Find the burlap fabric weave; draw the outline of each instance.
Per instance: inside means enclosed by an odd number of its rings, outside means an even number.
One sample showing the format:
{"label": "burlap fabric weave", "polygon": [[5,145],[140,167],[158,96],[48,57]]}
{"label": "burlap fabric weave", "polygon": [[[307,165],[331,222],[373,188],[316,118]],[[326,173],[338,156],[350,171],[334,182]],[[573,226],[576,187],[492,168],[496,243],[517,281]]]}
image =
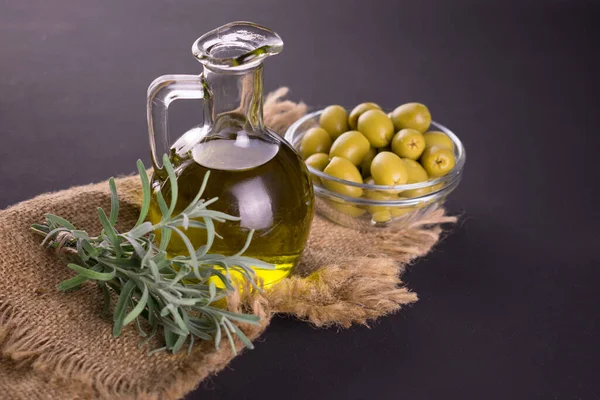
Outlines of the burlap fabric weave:
{"label": "burlap fabric weave", "polygon": [[[174,355],[163,352],[149,356],[146,348],[138,348],[139,337],[134,328],[125,330],[121,337],[113,338],[111,320],[100,316],[102,295],[93,284],[84,285],[83,289],[69,293],[58,292],[55,285],[73,275],[59,255],[40,247],[40,238],[30,232],[29,225],[42,221],[44,213],[52,212],[71,220],[78,228],[97,233],[101,229],[96,212],[97,207],[110,208],[108,183],[104,182],[39,196],[0,212],[0,399],[76,399],[99,398],[122,399],[177,399],[194,389],[202,380],[226,366],[235,355],[225,342],[217,351],[210,342],[197,345],[189,357],[184,353]],[[274,313],[288,313],[317,326],[363,324],[370,320],[395,311],[417,300],[417,295],[403,286],[400,276],[407,264],[416,257],[426,254],[439,239],[441,231],[440,224],[456,220],[444,215],[443,209],[437,209],[404,231],[365,235],[358,231],[335,225],[317,215],[313,223],[307,250],[292,276],[263,294],[233,295],[228,306],[234,310],[250,310],[263,318],[260,327],[242,326],[251,339],[256,339],[265,329]],[[306,105],[281,100],[288,89],[282,88],[270,95],[265,103],[265,122],[275,130],[282,133],[296,119],[306,112]],[[139,177],[127,177],[116,180],[122,202],[120,223],[122,230],[132,225],[137,218],[140,195]]]}

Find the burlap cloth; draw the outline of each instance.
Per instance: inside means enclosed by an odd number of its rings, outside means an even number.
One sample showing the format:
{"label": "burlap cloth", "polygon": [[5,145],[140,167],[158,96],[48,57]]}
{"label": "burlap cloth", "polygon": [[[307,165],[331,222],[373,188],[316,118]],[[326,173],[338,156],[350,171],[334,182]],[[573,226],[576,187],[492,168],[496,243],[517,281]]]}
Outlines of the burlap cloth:
{"label": "burlap cloth", "polygon": [[[225,341],[217,351],[210,342],[197,345],[188,357],[185,352],[175,355],[164,352],[148,355],[148,348],[138,348],[139,337],[135,328],[126,329],[120,338],[111,337],[112,319],[101,317],[102,293],[91,283],[78,291],[67,293],[57,291],[56,284],[73,275],[58,255],[40,247],[40,239],[29,231],[30,224],[42,222],[44,213],[52,212],[70,220],[79,228],[98,233],[101,228],[96,213],[97,206],[110,207],[108,183],[104,182],[38,196],[0,212],[0,399],[70,399],[105,398],[176,399],[194,389],[202,380],[226,366],[235,355]],[[397,311],[401,306],[417,301],[417,296],[402,285],[400,276],[407,264],[416,257],[426,254],[439,239],[441,232],[440,224],[455,221],[438,208],[404,231],[366,235],[358,231],[338,226],[317,215],[314,220],[307,248],[293,276],[261,295],[232,296],[229,308],[251,310],[263,318],[260,327],[242,326],[251,339],[256,339],[265,329],[274,313],[292,314],[317,326],[363,324],[374,318]],[[282,88],[270,95],[265,103],[265,122],[275,130],[283,133],[289,124],[306,112],[306,105],[280,100],[288,89]],[[139,177],[118,178],[117,185],[121,200],[121,228],[133,225],[138,215]]]}

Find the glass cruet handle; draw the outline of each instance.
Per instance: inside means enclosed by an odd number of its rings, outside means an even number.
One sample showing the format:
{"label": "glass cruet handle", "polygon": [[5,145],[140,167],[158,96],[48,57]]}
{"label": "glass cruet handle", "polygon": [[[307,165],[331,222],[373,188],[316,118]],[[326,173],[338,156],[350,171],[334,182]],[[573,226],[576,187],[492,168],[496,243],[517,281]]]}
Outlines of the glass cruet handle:
{"label": "glass cruet handle", "polygon": [[150,84],[147,94],[147,117],[152,160],[153,166],[156,171],[162,169],[162,153],[169,154],[171,143],[168,130],[168,110],[169,106],[174,100],[183,99],[204,99],[205,90],[201,75],[164,75],[156,79]]}

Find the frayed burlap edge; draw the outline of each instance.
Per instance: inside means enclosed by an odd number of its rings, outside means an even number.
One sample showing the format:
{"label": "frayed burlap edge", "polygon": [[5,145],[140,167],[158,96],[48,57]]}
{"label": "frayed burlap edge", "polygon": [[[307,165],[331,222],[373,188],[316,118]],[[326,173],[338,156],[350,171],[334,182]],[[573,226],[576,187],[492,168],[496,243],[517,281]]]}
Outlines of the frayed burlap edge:
{"label": "frayed burlap edge", "polygon": [[[214,344],[207,342],[197,345],[188,359],[183,361],[171,375],[162,377],[162,383],[151,388],[127,380],[127,376],[119,376],[109,369],[90,360],[77,349],[65,350],[54,345],[51,338],[44,334],[42,330],[30,324],[26,315],[19,313],[17,308],[0,295],[0,365],[0,398],[15,399],[89,399],[93,398],[112,399],[142,399],[146,400],[178,399],[194,389],[204,378],[221,370],[236,356],[228,343],[222,343],[219,350],[214,350]],[[238,312],[242,310],[260,316],[261,321],[259,326],[245,325],[239,326],[252,342],[266,329],[272,316],[269,306],[262,297],[242,296],[237,293],[229,297],[228,310]],[[4,367],[19,375],[23,369],[32,370],[41,387],[33,392],[24,391],[21,387],[15,387],[6,379]],[[244,345],[236,339],[236,350],[239,355],[244,349]],[[30,389],[31,384],[24,387]]]}
{"label": "frayed burlap edge", "polygon": [[[400,276],[408,264],[417,257],[427,254],[439,240],[442,233],[440,224],[456,222],[456,217],[446,216],[444,210],[440,208],[425,215],[423,219],[416,221],[403,231],[389,232],[374,241],[364,239],[376,255],[369,257],[356,257],[336,263],[332,262],[305,277],[302,277],[303,264],[299,264],[299,271],[267,292],[265,296],[275,312],[291,314],[318,327],[325,327],[335,325],[346,328],[354,324],[368,325],[368,321],[398,311],[401,307],[417,300],[417,295],[404,287]],[[317,224],[332,224],[319,218]],[[307,252],[311,252],[310,246]]]}
{"label": "frayed burlap edge", "polygon": [[[401,307],[417,300],[417,295],[401,285],[400,273],[416,257],[427,254],[439,239],[442,232],[439,224],[455,222],[456,218],[446,216],[442,208],[431,212],[402,231],[389,233],[366,246],[373,253],[347,259],[333,255],[325,257],[315,248],[323,244],[323,237],[311,235],[305,256],[293,275],[264,293],[257,293],[247,289],[230,297],[229,308],[236,311],[244,310],[261,316],[261,326],[241,326],[249,338],[253,341],[264,331],[274,313],[292,314],[319,327],[335,325],[345,327],[355,324],[367,324],[369,320],[398,311]],[[204,378],[219,371],[227,365],[235,355],[229,346],[222,346],[216,352],[210,342],[197,345],[190,357],[178,360],[177,369],[150,388],[141,382],[132,382],[125,376],[119,376],[74,351],[56,347],[51,338],[45,335],[43,330],[29,323],[28,316],[19,313],[19,307],[0,294],[0,361],[5,370],[18,371],[28,367],[35,372],[38,385],[43,384],[44,388],[36,388],[31,392],[22,391],[10,394],[10,383],[0,381],[0,386],[10,398],[67,398],[172,399],[179,398],[195,388]],[[280,100],[287,92],[287,88],[281,88],[268,96],[265,102],[265,120],[268,126],[279,132],[284,132],[288,125],[306,112],[306,105]],[[139,183],[136,177],[120,178],[118,187],[126,186],[126,192],[136,192]],[[320,217],[316,217],[313,230],[348,229],[336,226]],[[107,185],[103,184],[102,192],[108,195]],[[236,341],[237,350],[242,350],[242,343]],[[0,378],[5,371],[0,368]]]}

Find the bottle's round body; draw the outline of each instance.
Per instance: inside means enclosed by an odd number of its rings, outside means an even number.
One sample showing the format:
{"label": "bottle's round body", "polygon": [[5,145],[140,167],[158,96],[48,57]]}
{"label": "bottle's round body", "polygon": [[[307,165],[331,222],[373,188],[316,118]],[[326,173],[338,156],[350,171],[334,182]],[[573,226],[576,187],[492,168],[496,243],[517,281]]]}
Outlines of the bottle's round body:
{"label": "bottle's round body", "polygon": [[[208,183],[203,195],[203,199],[219,198],[208,208],[239,217],[241,221],[216,223],[215,229],[224,239],[215,238],[210,253],[233,255],[243,248],[250,230],[254,230],[253,238],[244,255],[276,265],[274,270],[255,269],[266,286],[288,275],[300,256],[306,244],[313,215],[313,191],[308,172],[299,155],[284,141],[275,138],[271,132],[265,137],[255,136],[240,145],[239,132],[236,140],[219,138],[205,140],[183,157],[171,157],[177,177],[178,195],[175,213],[184,210],[198,192],[206,173],[210,171]],[[206,244],[206,233],[203,229],[190,228],[186,233],[196,248]],[[170,199],[170,186],[168,180],[162,180],[159,174],[154,174],[152,180],[154,191],[160,189],[165,199]],[[171,239],[167,252],[172,256],[188,254],[184,243],[174,235]],[[161,214],[157,203],[152,200],[149,217],[154,224],[160,220]]]}

